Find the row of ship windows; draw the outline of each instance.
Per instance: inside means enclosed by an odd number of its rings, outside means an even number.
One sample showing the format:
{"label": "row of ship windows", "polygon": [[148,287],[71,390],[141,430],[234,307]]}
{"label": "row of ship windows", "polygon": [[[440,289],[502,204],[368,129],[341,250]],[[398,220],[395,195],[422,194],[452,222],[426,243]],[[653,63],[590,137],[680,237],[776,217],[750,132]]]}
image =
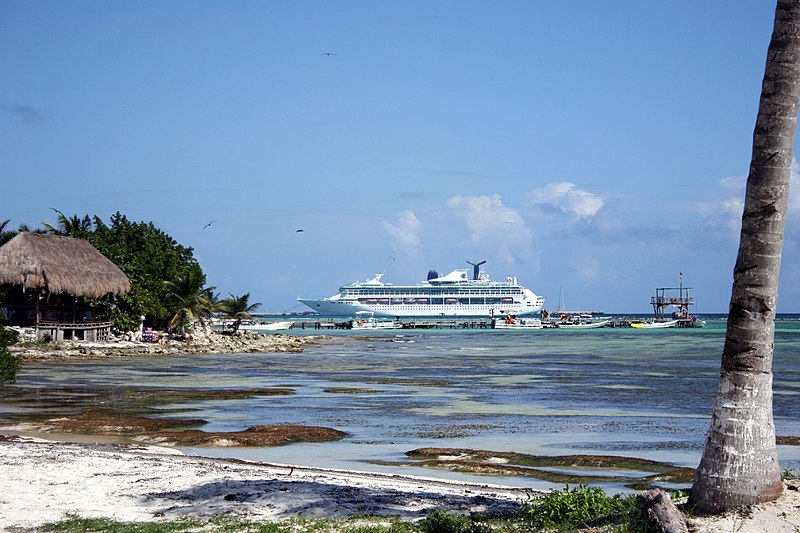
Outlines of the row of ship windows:
{"label": "row of ship windows", "polygon": [[452,305],[456,304],[467,305],[489,305],[512,304],[517,304],[521,303],[507,296],[502,298],[359,298],[358,302],[362,304],[375,305],[375,304],[390,305]]}
{"label": "row of ship windows", "polygon": [[[426,291],[426,294],[436,297],[446,297],[487,296],[491,297],[495,295],[506,296],[517,296],[522,295],[522,291],[518,289],[490,290],[471,289],[469,290],[436,290]],[[370,297],[409,298],[415,296],[409,295],[407,291],[398,290],[376,289],[361,289],[359,290],[347,290],[343,293],[348,296],[359,297],[365,296]]]}

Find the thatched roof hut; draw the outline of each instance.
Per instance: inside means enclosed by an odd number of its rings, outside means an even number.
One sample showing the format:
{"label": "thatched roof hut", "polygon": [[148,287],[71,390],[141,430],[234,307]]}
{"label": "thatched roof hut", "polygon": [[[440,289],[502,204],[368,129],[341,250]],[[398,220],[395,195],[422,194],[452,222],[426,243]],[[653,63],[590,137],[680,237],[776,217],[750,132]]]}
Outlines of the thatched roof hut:
{"label": "thatched roof hut", "polygon": [[69,237],[38,234],[24,232],[17,235],[0,248],[0,283],[21,286],[23,290],[43,288],[51,294],[65,293],[77,297],[99,297],[109,294],[124,294],[130,290],[130,282],[126,275],[113,263],[99,252],[92,244],[85,240]]}

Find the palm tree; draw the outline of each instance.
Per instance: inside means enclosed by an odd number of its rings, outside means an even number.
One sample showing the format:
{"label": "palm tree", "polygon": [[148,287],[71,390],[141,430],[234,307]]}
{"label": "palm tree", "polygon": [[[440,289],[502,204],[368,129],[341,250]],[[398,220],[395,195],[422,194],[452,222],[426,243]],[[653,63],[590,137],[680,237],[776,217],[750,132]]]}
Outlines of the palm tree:
{"label": "palm tree", "polygon": [[57,221],[57,228],[47,223],[43,223],[46,232],[50,234],[80,238],[86,238],[91,233],[92,227],[92,222],[87,214],[81,219],[77,214],[67,218],[60,210],[52,208],[59,215]]}
{"label": "palm tree", "polygon": [[214,287],[204,287],[205,277],[199,268],[189,268],[186,273],[172,281],[168,280],[164,282],[167,292],[166,297],[171,302],[174,314],[168,325],[171,331],[178,327],[181,336],[185,336],[186,327],[197,319],[203,326],[206,319],[210,317],[213,311],[212,301]]}
{"label": "palm tree", "polygon": [[779,274],[789,191],[790,165],[800,97],[800,0],[778,0],[773,34],[769,47],[758,114],[754,133],[752,157],[747,185],[738,256],[736,261],[725,343],[723,348],[720,381],[704,452],[694,480],[689,503],[700,512],[712,514],[739,507],[777,499],[783,489],[777,457],[772,407],[772,361]]}
{"label": "palm tree", "polygon": [[235,333],[238,330],[243,320],[250,320],[252,312],[262,305],[260,302],[251,304],[249,302],[250,292],[238,297],[229,293],[230,297],[225,299],[220,302],[220,308],[227,317],[235,320],[232,328]]}
{"label": "palm tree", "polygon": [[16,233],[10,230],[6,230],[6,226],[9,224],[10,220],[6,219],[0,223],[0,247],[13,237]]}

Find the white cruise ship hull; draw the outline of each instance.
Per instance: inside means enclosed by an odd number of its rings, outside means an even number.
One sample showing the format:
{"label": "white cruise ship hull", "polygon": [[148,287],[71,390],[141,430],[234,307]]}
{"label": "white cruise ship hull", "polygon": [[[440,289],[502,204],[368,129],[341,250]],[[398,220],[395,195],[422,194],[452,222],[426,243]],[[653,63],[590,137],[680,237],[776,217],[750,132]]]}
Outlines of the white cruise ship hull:
{"label": "white cruise ship hull", "polygon": [[532,315],[541,311],[543,300],[524,301],[517,304],[472,304],[448,303],[438,304],[434,303],[420,304],[401,303],[397,304],[387,303],[363,303],[356,301],[341,300],[334,297],[322,299],[299,299],[299,301],[318,313],[327,316],[352,316],[361,311],[373,312],[375,316],[390,317],[488,317],[492,314],[507,313],[521,316]]}
{"label": "white cruise ship hull", "polygon": [[544,299],[517,283],[516,278],[510,277],[504,282],[494,282],[487,275],[478,273],[479,264],[475,265],[474,277],[470,278],[466,269],[457,269],[440,278],[435,271],[431,271],[427,280],[414,285],[395,285],[381,282],[382,273],[365,282],[358,282],[340,287],[340,292],[332,297],[319,299],[297,299],[319,314],[331,316],[352,316],[360,312],[367,312],[382,317],[485,317],[508,314],[522,316],[538,313],[544,304]]}

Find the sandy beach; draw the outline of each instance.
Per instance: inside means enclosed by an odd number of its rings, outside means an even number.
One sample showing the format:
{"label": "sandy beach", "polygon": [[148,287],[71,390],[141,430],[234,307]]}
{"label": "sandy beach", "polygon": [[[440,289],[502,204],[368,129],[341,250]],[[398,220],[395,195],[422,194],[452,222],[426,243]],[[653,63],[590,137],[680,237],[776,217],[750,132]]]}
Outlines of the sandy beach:
{"label": "sandy beach", "polygon": [[0,441],[0,466],[3,472],[3,495],[0,499],[0,528],[31,527],[62,519],[67,512],[90,517],[108,517],[123,521],[157,521],[189,516],[203,520],[220,517],[254,520],[280,520],[296,517],[316,518],[329,517],[343,518],[361,514],[389,515],[412,519],[424,517],[428,510],[440,508],[463,513],[475,512],[497,514],[512,512],[534,494],[526,489],[446,481],[419,477],[351,472],[185,456],[174,450],[158,447],[63,443],[26,438],[8,437]]}
{"label": "sandy beach", "polygon": [[[284,520],[295,517],[316,518],[343,518],[366,514],[400,517],[411,520],[423,518],[430,509],[441,509],[466,514],[475,512],[493,515],[513,512],[538,493],[529,490],[496,485],[467,483],[430,478],[310,468],[188,456],[169,448],[145,446],[68,443],[7,435],[0,440],[0,466],[3,472],[3,494],[0,498],[0,528],[5,531],[21,528],[31,528],[62,519],[69,513],[85,517],[104,517],[124,521],[157,521],[188,517],[204,520],[223,517],[247,520]],[[796,532],[800,526],[800,495],[795,481],[789,484],[781,500],[717,517],[688,519],[690,532]]]}

